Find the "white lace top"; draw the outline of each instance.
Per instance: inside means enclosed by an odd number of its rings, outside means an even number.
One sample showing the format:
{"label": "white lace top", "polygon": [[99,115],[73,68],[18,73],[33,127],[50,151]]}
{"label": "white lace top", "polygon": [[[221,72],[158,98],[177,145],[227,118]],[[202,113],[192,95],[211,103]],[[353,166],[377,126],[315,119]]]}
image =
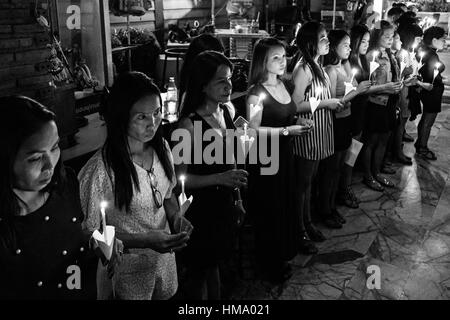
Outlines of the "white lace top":
{"label": "white lace top", "polygon": [[[79,173],[81,205],[85,216],[84,227],[91,231],[100,228],[100,212],[99,203],[104,200],[109,202],[106,211],[106,223],[115,227],[116,233],[144,233],[154,229],[163,229],[170,233],[164,206],[158,209],[153,198],[149,175],[146,170],[135,164],[140,188],[140,193],[133,187],[133,196],[130,206],[130,212],[126,214],[125,209],[120,210],[114,206],[114,195],[110,178],[108,174],[102,156],[100,149],[87,163]],[[172,253],[161,254],[151,249],[131,249],[123,255],[123,261],[115,271],[113,281],[115,297],[121,299],[137,299],[141,300],[158,299],[167,299],[174,295],[178,287],[175,257]],[[170,198],[173,189],[176,184],[176,177],[171,182],[165,174],[162,164],[154,152],[153,170],[157,183],[157,188],[164,199]],[[98,298],[106,298],[108,286],[106,274],[98,276]],[[170,153],[171,162],[173,167],[173,160]]]}

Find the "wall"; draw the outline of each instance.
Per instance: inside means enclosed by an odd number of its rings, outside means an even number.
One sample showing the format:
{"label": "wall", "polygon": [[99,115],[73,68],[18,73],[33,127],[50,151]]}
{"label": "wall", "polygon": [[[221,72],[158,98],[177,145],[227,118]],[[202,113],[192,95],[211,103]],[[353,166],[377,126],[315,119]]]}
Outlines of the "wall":
{"label": "wall", "polygon": [[44,100],[52,97],[53,91],[49,83],[52,79],[48,72],[45,63],[50,52],[46,45],[50,41],[47,33],[44,28],[37,24],[34,15],[34,0],[0,0],[0,96],[18,93],[25,94],[34,97],[38,97]]}
{"label": "wall", "polygon": [[[36,4],[34,0],[0,0],[0,96],[19,94],[33,98],[55,111],[62,147],[71,143],[69,141],[76,131],[76,125],[73,112],[74,104],[73,85],[62,85],[56,88],[48,71],[49,67],[48,59],[51,50],[45,46],[50,43],[49,34],[46,29],[38,24],[35,17],[35,8]],[[47,7],[47,0],[37,1],[38,13],[47,16],[52,7]]]}

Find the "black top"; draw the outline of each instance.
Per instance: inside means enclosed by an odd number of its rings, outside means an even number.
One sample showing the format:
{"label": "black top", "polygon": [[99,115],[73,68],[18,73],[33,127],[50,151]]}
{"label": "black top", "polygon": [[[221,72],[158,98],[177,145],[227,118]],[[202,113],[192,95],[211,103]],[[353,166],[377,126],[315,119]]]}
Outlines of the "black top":
{"label": "black top", "polygon": [[[275,174],[262,174],[261,168],[273,165],[273,163],[265,164],[260,162],[255,165],[249,165],[249,186],[248,209],[253,221],[255,236],[255,251],[258,264],[261,268],[279,268],[282,263],[291,259],[297,254],[300,231],[298,202],[296,192],[296,179],[297,175],[295,167],[294,146],[294,136],[290,135],[286,136],[280,135],[273,145],[271,135],[268,136],[267,154],[278,157],[278,169]],[[296,118],[296,105],[292,100],[286,104],[278,102],[262,84],[257,84],[249,89],[249,95],[258,95],[263,92],[267,95],[264,101],[261,122],[261,126],[274,127],[283,127],[295,124]],[[258,142],[259,148],[264,140]]]}
{"label": "black top", "polygon": [[[365,113],[368,101],[368,94],[360,94],[355,97],[351,102],[351,122],[352,127],[351,129],[353,135],[357,135],[362,132],[364,126],[365,120]],[[363,68],[358,64],[351,64],[351,68],[356,68],[358,71],[355,78],[358,84],[363,81],[369,80],[369,72]]]}
{"label": "black top", "polygon": [[[440,112],[441,108],[442,98],[444,90],[444,86],[441,74],[445,69],[444,65],[439,59],[439,57],[434,48],[425,48],[424,50],[425,54],[422,61],[423,65],[419,72],[423,79],[423,82],[428,83],[433,83],[433,89],[430,91],[425,90],[421,90],[420,98],[423,104],[423,111],[429,113],[433,113]],[[433,81],[435,66],[437,62],[441,62],[441,66],[438,74]]]}
{"label": "black top", "polygon": [[[233,189],[222,186],[210,186],[197,189],[186,189],[187,195],[192,195],[194,200],[186,213],[186,218],[191,222],[194,227],[188,246],[181,251],[178,256],[190,267],[199,268],[216,266],[221,261],[229,259],[233,252],[236,233],[236,222],[237,218],[233,211],[234,205]],[[197,175],[207,175],[221,173],[235,168],[235,164],[227,164],[224,158],[220,159],[222,163],[207,163],[202,156],[200,163],[195,163],[195,146],[192,154],[192,162],[187,167],[187,173]],[[196,129],[201,123],[201,135],[194,134],[195,144],[201,145],[201,150],[202,154],[210,152],[204,151],[212,142],[201,139],[206,131],[212,129],[209,123],[201,116],[197,113],[193,113],[189,117]],[[227,107],[221,105],[227,130],[235,128]],[[227,139],[225,134],[222,138],[217,136],[213,139],[222,140],[222,152],[223,158],[227,154],[226,145]],[[214,158],[216,150],[215,150],[211,152]]]}
{"label": "black top", "polygon": [[[78,182],[73,171],[67,170],[67,181],[62,191],[52,191],[46,203],[36,211],[25,216],[15,216],[9,224],[0,220],[0,299],[96,299],[96,287],[95,278],[97,259],[89,249],[88,244],[88,237],[83,235],[81,224],[83,215],[80,204]],[[81,275],[80,280],[81,289],[77,289],[77,275]]]}

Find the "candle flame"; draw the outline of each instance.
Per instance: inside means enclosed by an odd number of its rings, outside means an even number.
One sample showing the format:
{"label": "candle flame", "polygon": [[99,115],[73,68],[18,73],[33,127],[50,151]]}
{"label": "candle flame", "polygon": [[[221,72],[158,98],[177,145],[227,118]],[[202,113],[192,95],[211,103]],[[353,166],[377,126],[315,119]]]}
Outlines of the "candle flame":
{"label": "candle flame", "polygon": [[266,97],[267,96],[263,93],[262,92],[259,96],[259,100],[261,101],[265,99]]}
{"label": "candle flame", "polygon": [[101,201],[100,203],[100,207],[101,209],[105,209],[108,205],[107,201]]}
{"label": "candle flame", "polygon": [[441,63],[439,62],[438,61],[435,65],[435,68],[438,69],[441,67]]}
{"label": "candle flame", "polygon": [[415,42],[412,46],[412,49],[416,49],[418,46],[417,42],[416,44]]}
{"label": "candle flame", "polygon": [[374,51],[373,55],[375,59],[377,56],[378,58],[379,52],[379,51]]}
{"label": "candle flame", "polygon": [[420,57],[423,58],[425,54],[425,52],[421,51],[419,54]]}
{"label": "candle flame", "polygon": [[355,75],[358,73],[358,70],[355,68],[352,69],[352,74]]}
{"label": "candle flame", "polygon": [[180,175],[179,180],[180,178],[180,181],[184,182],[186,178],[185,175]]}

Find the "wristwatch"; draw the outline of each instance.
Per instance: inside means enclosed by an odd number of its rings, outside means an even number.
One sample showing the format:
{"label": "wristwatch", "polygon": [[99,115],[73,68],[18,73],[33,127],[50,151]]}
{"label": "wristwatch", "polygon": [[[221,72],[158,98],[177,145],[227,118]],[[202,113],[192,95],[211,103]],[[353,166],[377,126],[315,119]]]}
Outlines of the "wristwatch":
{"label": "wristwatch", "polygon": [[289,135],[289,129],[288,131],[287,127],[283,127],[281,131],[281,134],[285,136]]}

